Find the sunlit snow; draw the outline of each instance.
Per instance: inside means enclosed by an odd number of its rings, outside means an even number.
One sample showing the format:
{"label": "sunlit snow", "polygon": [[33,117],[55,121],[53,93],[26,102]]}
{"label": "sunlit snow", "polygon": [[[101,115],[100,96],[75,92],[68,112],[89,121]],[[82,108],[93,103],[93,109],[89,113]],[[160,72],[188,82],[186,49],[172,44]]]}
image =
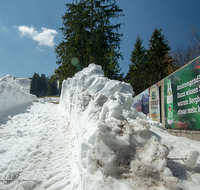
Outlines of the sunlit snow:
{"label": "sunlit snow", "polygon": [[19,83],[13,81],[12,77],[8,76],[0,80],[0,162],[0,189],[5,190],[9,189],[24,190],[41,189],[56,190],[66,189],[73,190],[92,189],[97,190],[122,189],[120,190],[141,189],[191,189],[195,190],[199,189],[200,181],[200,160],[199,156],[200,148],[200,142],[190,140],[186,138],[172,136],[157,123],[153,122],[143,114],[138,113],[132,106],[133,100],[133,89],[129,84],[104,77],[101,67],[91,63],[89,66],[78,73],[73,77],[63,81],[60,104],[53,104],[49,98],[40,99],[37,103],[34,95],[24,95],[25,91],[19,85]]}

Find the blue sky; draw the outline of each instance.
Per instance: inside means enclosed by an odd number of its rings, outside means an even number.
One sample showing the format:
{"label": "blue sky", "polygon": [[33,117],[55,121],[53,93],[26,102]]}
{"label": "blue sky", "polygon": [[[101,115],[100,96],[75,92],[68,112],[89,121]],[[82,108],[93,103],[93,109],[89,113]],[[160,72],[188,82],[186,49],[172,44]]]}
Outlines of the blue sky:
{"label": "blue sky", "polygon": [[[47,76],[51,75],[57,67],[56,62],[56,57],[54,51],[54,45],[58,44],[62,39],[62,35],[59,29],[62,25],[62,21],[61,16],[65,13],[66,9],[65,4],[73,2],[70,0],[2,0],[0,2],[0,78],[9,74],[15,77],[32,77],[35,72],[39,74],[43,73]],[[123,9],[125,16],[115,21],[124,23],[119,32],[124,35],[120,50],[124,56],[124,60],[119,60],[120,66],[125,74],[127,73],[130,62],[130,56],[133,46],[138,34],[143,41],[143,44],[147,49],[149,41],[155,28],[162,29],[162,33],[168,38],[172,51],[179,43],[183,43],[184,47],[189,45],[188,38],[190,34],[190,27],[200,27],[200,0],[116,0],[118,6]]]}

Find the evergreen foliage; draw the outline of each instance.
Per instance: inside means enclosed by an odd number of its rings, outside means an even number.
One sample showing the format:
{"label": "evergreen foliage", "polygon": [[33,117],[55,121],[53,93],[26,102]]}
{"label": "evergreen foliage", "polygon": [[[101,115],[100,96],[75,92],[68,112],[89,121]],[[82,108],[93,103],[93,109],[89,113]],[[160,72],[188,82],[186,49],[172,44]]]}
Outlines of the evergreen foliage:
{"label": "evergreen foliage", "polygon": [[45,96],[47,92],[47,88],[48,78],[45,77],[45,74],[42,74],[40,78],[40,89],[41,93],[40,91],[41,96]]}
{"label": "evergreen foliage", "polygon": [[35,73],[34,74],[31,81],[30,93],[36,95],[38,97],[43,96],[44,92],[42,88],[43,84],[42,83],[41,76],[40,78],[39,74]]}
{"label": "evergreen foliage", "polygon": [[132,52],[131,53],[131,60],[130,58],[131,64],[129,64],[129,70],[125,79],[127,83],[128,82],[132,84],[131,85],[135,88],[134,89],[135,94],[138,94],[147,88],[147,79],[146,72],[147,74],[146,67],[146,63],[147,59],[146,50],[144,46],[142,46],[142,44],[143,40],[138,36],[135,43],[134,44],[134,48]]}
{"label": "evergreen foliage", "polygon": [[118,30],[122,24],[112,24],[110,20],[113,18],[117,18],[123,16],[122,11],[116,4],[114,0],[87,0],[83,1],[79,1],[78,3],[65,4],[67,9],[65,13],[62,17],[64,27],[61,28],[63,36],[63,40],[55,47],[55,51],[57,60],[58,67],[55,71],[55,75],[60,82],[68,77],[71,77],[82,68],[87,67],[90,63],[94,63],[102,66],[102,68],[106,76],[113,79],[122,79],[122,74],[119,73],[121,69],[118,63],[118,59],[123,57],[119,51],[122,34],[118,34]]}
{"label": "evergreen foliage", "polygon": [[40,76],[39,74],[35,73],[34,73],[33,77],[32,77],[30,89],[30,93],[36,95],[38,97],[40,97],[48,95],[57,95],[59,93],[57,89],[57,83],[55,77],[52,76],[50,79],[43,74]]}
{"label": "evergreen foliage", "polygon": [[162,34],[162,30],[155,29],[149,41],[149,46],[147,50],[142,46],[142,41],[139,36],[138,36],[134,45],[134,48],[131,54],[131,63],[129,66],[129,70],[126,77],[125,76],[125,81],[131,83],[132,86],[136,95],[140,93],[149,87],[158,82],[176,70],[177,68],[178,67],[174,66],[173,59],[170,54],[170,46],[169,46],[167,38]]}
{"label": "evergreen foliage", "polygon": [[35,94],[35,90],[36,82],[38,74],[36,73],[34,73],[34,74],[31,81],[30,92],[31,94]]}
{"label": "evergreen foliage", "polygon": [[168,42],[167,37],[166,39],[165,35],[161,34],[162,30],[160,29],[155,29],[149,41],[149,48],[147,51],[147,56],[148,58],[147,63],[148,73],[149,79],[148,77],[149,86],[150,86],[161,80],[165,77],[170,74],[168,71],[170,67],[173,67],[173,62],[171,57],[170,56],[170,52],[169,52],[171,49]]}
{"label": "evergreen foliage", "polygon": [[57,83],[52,75],[48,83],[47,87],[48,91],[47,92],[47,96],[56,95],[57,95],[58,91],[57,87]]}

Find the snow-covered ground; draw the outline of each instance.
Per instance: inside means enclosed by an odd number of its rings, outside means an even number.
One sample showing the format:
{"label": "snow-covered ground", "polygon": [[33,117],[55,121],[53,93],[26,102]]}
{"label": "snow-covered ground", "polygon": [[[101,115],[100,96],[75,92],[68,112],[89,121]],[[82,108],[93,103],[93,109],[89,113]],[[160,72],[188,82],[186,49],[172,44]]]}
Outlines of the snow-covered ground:
{"label": "snow-covered ground", "polygon": [[[7,116],[0,116],[0,189],[4,190],[11,189],[21,190],[44,189],[52,190],[73,189],[81,190],[86,189],[104,190],[117,189],[121,190],[140,189],[186,189],[195,190],[199,189],[200,181],[200,158],[196,159],[200,150],[200,142],[194,141],[181,137],[172,136],[156,123],[151,121],[144,115],[138,113],[132,106],[132,89],[130,85],[122,82],[110,80],[104,77],[101,67],[91,64],[89,67],[84,69],[72,78],[64,81],[60,100],[60,104],[52,104],[48,98],[42,99],[38,102],[34,102],[26,108],[22,107],[16,112],[7,112]],[[170,160],[167,158],[186,158],[186,164],[181,160]],[[17,93],[13,94],[14,99]]]}
{"label": "snow-covered ground", "polygon": [[0,145],[0,158],[1,162],[0,167],[0,189],[3,190],[14,189],[18,190],[47,189],[61,189],[69,184],[70,169],[72,168],[71,162],[74,149],[73,150],[74,135],[67,120],[63,111],[58,104],[46,103],[43,104],[39,103],[35,103],[16,115],[10,115],[8,119],[5,120],[1,118],[0,138],[1,136]]}

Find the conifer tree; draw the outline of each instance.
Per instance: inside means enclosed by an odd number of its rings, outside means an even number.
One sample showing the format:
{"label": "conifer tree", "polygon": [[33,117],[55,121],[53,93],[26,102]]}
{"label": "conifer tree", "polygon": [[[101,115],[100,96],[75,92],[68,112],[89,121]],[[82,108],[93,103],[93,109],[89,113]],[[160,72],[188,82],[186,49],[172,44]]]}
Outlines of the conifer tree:
{"label": "conifer tree", "polygon": [[83,68],[88,66],[91,62],[102,66],[106,76],[110,78],[120,78],[120,68],[118,63],[118,59],[122,56],[119,50],[121,38],[122,35],[118,33],[118,29],[120,28],[121,24],[112,24],[110,20],[122,16],[122,10],[116,5],[115,0],[87,0],[69,4],[66,4],[67,10],[62,17],[64,27],[61,28],[63,36],[62,42],[58,44],[55,48],[57,63],[60,66],[55,70],[55,74],[58,80],[62,80],[72,76],[78,71]]}
{"label": "conifer tree", "polygon": [[47,92],[47,79],[45,75],[46,74],[42,74],[40,78],[41,83],[41,87],[40,91],[42,92],[40,92],[40,96],[45,96]]}
{"label": "conifer tree", "polygon": [[146,61],[147,57],[146,54],[146,50],[144,46],[142,46],[142,44],[143,40],[138,36],[135,43],[134,44],[134,48],[132,52],[131,53],[131,60],[130,58],[131,64],[129,64],[129,70],[125,78],[126,82],[132,83],[131,84],[136,95],[138,94],[147,88],[148,88],[147,83],[147,78]]}
{"label": "conifer tree", "polygon": [[41,95],[41,79],[39,75],[37,74],[36,73],[35,80],[36,82],[35,83],[34,92],[37,97],[40,97]]}
{"label": "conifer tree", "polygon": [[40,78],[40,75],[36,73],[34,73],[33,77],[32,77],[30,89],[30,93],[36,95],[38,97],[45,96],[47,92],[47,88],[48,78],[45,77],[45,74],[42,74]]}
{"label": "conifer tree", "polygon": [[53,76],[52,75],[48,83],[47,90],[48,88],[47,94],[48,96],[53,95],[57,95],[57,82],[55,80]]}
{"label": "conifer tree", "polygon": [[[149,83],[149,87],[150,86],[158,82],[169,74],[168,70],[170,70],[169,67],[173,67],[173,62],[169,52],[171,49],[168,42],[167,37],[166,39],[165,35],[161,34],[162,30],[160,29],[155,29],[149,41],[149,49],[147,50],[147,54],[148,58],[147,65],[149,80],[148,78]],[[165,58],[168,57],[168,59]]]}
{"label": "conifer tree", "polygon": [[37,96],[41,95],[39,94],[40,90],[40,78],[39,74],[35,73],[34,74],[31,81],[30,93],[35,95]]}
{"label": "conifer tree", "polygon": [[39,75],[36,73],[35,72],[31,80],[30,91],[31,94],[35,94],[35,89],[36,79],[36,75]]}

